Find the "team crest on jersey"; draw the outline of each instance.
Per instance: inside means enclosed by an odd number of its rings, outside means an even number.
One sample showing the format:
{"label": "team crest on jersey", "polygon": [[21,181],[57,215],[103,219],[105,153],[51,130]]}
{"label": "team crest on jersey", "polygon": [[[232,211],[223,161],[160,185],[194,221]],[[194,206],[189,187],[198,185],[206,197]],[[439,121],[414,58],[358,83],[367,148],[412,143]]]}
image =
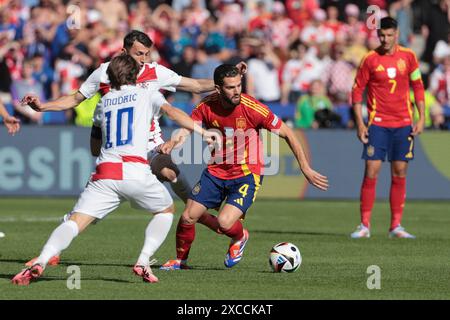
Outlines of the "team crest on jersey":
{"label": "team crest on jersey", "polygon": [[148,89],[149,87],[149,83],[147,82],[140,82],[136,84],[137,86],[143,89]]}
{"label": "team crest on jersey", "polygon": [[192,190],[192,194],[195,195],[196,195],[200,192],[201,188],[201,184],[199,181],[194,187]]}
{"label": "team crest on jersey", "polygon": [[367,155],[368,157],[372,157],[374,155],[375,151],[374,147],[371,145],[370,144],[367,148]]}
{"label": "team crest on jersey", "polygon": [[387,73],[388,77],[392,79],[396,77],[396,68],[387,68]]}
{"label": "team crest on jersey", "polygon": [[403,59],[399,59],[397,62],[397,67],[400,73],[400,74],[404,74],[406,70],[406,63]]}
{"label": "team crest on jersey", "polygon": [[246,128],[246,119],[244,118],[237,118],[236,121],[236,128],[239,129],[245,130]]}

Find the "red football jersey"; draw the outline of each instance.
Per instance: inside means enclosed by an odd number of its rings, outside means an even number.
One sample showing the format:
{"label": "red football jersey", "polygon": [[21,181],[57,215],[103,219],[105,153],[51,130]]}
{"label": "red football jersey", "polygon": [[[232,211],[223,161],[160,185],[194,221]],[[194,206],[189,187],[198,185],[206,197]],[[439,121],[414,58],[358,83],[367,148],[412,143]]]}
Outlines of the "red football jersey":
{"label": "red football jersey", "polygon": [[255,174],[260,175],[263,173],[262,142],[259,136],[260,129],[274,130],[280,129],[282,122],[268,107],[247,94],[241,94],[241,103],[233,109],[226,109],[221,105],[219,94],[215,93],[204,98],[192,112],[192,118],[196,121],[201,121],[204,128],[209,129],[217,129],[222,133],[223,141],[222,149],[212,154],[208,169],[209,173],[218,178],[227,180],[234,179],[250,174]]}
{"label": "red football jersey", "polygon": [[413,89],[415,96],[415,101],[424,101],[424,89],[417,59],[413,51],[398,45],[392,55],[384,54],[380,54],[377,50],[371,51],[364,57],[358,69],[352,92],[352,103],[361,103],[363,99],[363,93],[366,86],[368,87],[367,103],[369,114],[369,124],[375,124],[384,127],[399,127],[411,125],[412,121],[413,111],[410,99],[410,84]]}

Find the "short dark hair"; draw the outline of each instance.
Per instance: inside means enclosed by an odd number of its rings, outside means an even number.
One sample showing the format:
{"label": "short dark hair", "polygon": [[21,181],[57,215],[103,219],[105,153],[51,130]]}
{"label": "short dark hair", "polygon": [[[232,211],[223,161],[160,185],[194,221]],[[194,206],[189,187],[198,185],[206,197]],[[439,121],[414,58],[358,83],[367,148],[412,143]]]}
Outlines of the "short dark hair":
{"label": "short dark hair", "polygon": [[123,47],[128,50],[132,47],[134,42],[137,41],[142,44],[146,47],[150,48],[153,44],[153,42],[148,35],[143,32],[136,30],[131,30],[124,38],[124,40]]}
{"label": "short dark hair", "polygon": [[116,89],[120,89],[120,85],[132,84],[136,83],[138,72],[139,74],[140,67],[133,57],[127,54],[123,54],[115,57],[112,59],[106,71],[112,88]]}
{"label": "short dark hair", "polygon": [[215,69],[214,74],[214,84],[219,86],[223,86],[224,81],[223,81],[225,77],[234,77],[240,74],[239,70],[236,66],[229,64],[222,64]]}
{"label": "short dark hair", "polygon": [[385,17],[380,20],[380,29],[386,30],[384,29],[397,29],[397,22],[394,18],[390,17]]}

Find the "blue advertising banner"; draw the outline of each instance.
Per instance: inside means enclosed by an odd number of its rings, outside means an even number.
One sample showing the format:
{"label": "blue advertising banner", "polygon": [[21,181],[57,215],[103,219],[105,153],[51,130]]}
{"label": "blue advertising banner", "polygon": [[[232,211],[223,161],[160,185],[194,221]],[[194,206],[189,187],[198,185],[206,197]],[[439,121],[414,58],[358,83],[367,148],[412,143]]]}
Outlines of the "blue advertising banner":
{"label": "blue advertising banner", "polygon": [[[91,156],[89,148],[90,129],[70,126],[51,126],[45,127],[24,126],[20,132],[14,137],[9,136],[4,128],[0,128],[0,196],[76,196],[82,191],[95,167],[95,158]],[[302,175],[293,155],[285,142],[272,139],[269,134],[265,139],[270,146],[265,159],[269,166],[258,198],[303,198],[358,199],[360,186],[363,175],[364,163],[361,159],[362,145],[357,139],[354,131],[338,130],[320,130],[316,131],[296,131],[297,135],[302,143],[314,169],[329,177],[330,191],[323,192],[308,185]],[[415,160],[410,163],[407,184],[407,199],[450,199],[450,132],[427,132],[415,141]],[[174,151],[173,155],[174,161],[180,163],[180,169],[193,186],[196,182],[205,166],[205,156],[208,152],[204,144],[196,145],[189,138],[182,151]],[[378,180],[377,198],[384,199],[389,198],[390,172],[389,163],[385,162]],[[169,137],[174,129],[163,129],[164,137]]]}

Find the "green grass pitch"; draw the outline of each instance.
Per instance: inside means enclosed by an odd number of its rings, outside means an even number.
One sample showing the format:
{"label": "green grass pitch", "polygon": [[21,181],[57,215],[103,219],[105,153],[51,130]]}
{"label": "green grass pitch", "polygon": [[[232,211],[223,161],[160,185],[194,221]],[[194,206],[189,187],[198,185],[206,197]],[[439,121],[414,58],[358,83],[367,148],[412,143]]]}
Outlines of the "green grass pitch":
{"label": "green grass pitch", "polygon": [[[197,225],[197,237],[191,250],[190,263],[192,270],[170,271],[153,270],[160,280],[158,284],[148,284],[132,274],[131,268],[141,249],[145,228],[150,218],[143,212],[131,209],[126,203],[99,224],[89,227],[87,231],[79,236],[63,254],[61,266],[48,267],[43,277],[28,287],[11,286],[10,280],[22,267],[24,262],[38,254],[50,233],[59,224],[58,219],[72,208],[75,199],[8,198],[0,200],[0,230],[7,234],[0,241],[0,299],[173,299],[177,300],[196,299],[251,299],[446,299],[450,299],[450,236],[449,229],[450,221],[449,202],[407,202],[403,224],[417,239],[388,239],[389,206],[387,202],[376,202],[372,220],[372,239],[350,240],[349,235],[359,222],[357,201],[285,201],[257,200],[249,212],[244,224],[250,230],[250,239],[242,261],[232,269],[225,269],[223,261],[228,245],[228,238],[213,233],[204,226]],[[272,245],[284,241],[292,242],[300,248],[304,260],[300,268],[296,273],[278,274],[271,272],[268,262],[268,255]],[[183,204],[177,201],[177,213],[170,234],[156,255],[158,266],[174,256],[175,229]],[[81,269],[81,289],[68,290],[67,285],[67,267],[75,264]],[[380,289],[367,289],[367,282],[370,275],[366,270],[374,264],[381,269]]]}

